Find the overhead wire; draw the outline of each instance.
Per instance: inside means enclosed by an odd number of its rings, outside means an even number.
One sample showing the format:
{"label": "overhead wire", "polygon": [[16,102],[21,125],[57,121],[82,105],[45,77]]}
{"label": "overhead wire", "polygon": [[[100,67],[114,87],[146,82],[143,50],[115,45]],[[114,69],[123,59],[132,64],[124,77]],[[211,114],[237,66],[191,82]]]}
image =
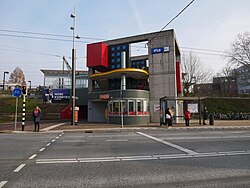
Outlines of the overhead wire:
{"label": "overhead wire", "polygon": [[185,11],[194,1],[195,0],[193,0],[187,5],[174,17],[159,31],[155,34],[156,35],[152,37],[148,42],[149,43],[163,31],[167,26],[171,23]]}
{"label": "overhead wire", "polygon": [[[59,37],[72,38],[72,36],[60,34],[43,33],[39,32],[23,31],[16,30],[0,29],[0,32],[4,32],[17,33],[27,34],[36,35],[50,36]],[[80,36],[80,38],[88,39],[93,40],[105,40],[107,39],[98,38],[90,37],[86,37]]]}

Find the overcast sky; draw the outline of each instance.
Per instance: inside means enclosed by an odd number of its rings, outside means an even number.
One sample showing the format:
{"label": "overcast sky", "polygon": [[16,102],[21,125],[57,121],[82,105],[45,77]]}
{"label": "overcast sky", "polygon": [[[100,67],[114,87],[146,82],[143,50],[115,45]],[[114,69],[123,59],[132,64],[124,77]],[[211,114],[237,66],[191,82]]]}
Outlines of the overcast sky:
{"label": "overcast sky", "polygon": [[[78,0],[0,0],[0,80],[2,81],[4,71],[12,72],[18,66],[23,70],[26,77],[26,81],[31,80],[33,86],[43,85],[43,75],[39,69],[62,69],[62,56],[65,56],[71,63],[72,33],[70,29],[72,22],[70,15],[76,6],[76,33],[82,38],[76,43],[77,55],[77,69],[87,70],[86,63],[86,44],[103,40],[107,40],[157,31],[161,29],[187,5],[192,0]],[[250,0],[195,0],[187,9],[166,28],[175,30],[178,43],[181,49],[181,53],[187,53],[191,51],[200,58],[204,67],[213,69],[215,73],[218,72],[227,64],[227,59],[223,58],[221,52],[229,48],[231,42],[235,39],[237,34],[245,32],[250,32]],[[133,54],[144,53],[144,44],[139,44],[133,48]],[[47,35],[36,35],[25,32],[61,35],[66,35],[63,37],[59,37]]]}

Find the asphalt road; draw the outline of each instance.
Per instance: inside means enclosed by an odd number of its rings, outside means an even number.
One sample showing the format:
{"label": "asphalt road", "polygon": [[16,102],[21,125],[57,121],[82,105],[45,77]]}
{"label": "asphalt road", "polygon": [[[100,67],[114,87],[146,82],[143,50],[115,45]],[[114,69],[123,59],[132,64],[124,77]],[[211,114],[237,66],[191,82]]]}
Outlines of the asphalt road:
{"label": "asphalt road", "polygon": [[210,187],[250,187],[250,130],[212,131],[195,131],[139,130],[136,132],[120,132],[98,133],[72,132],[36,133],[0,134],[0,188],[17,187],[21,188],[33,187],[117,187]]}

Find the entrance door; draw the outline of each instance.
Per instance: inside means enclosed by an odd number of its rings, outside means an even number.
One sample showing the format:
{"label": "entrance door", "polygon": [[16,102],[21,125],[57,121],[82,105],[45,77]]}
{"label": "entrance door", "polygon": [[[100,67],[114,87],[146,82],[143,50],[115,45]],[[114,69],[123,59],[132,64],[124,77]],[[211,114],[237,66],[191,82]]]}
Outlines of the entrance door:
{"label": "entrance door", "polygon": [[106,115],[107,103],[106,101],[89,101],[88,104],[88,122],[95,122],[106,123],[107,121]]}

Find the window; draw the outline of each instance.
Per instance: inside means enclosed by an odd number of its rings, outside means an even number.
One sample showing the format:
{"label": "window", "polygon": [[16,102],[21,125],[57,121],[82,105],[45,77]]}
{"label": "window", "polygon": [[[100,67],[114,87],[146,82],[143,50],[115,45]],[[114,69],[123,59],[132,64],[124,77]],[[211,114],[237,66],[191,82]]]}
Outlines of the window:
{"label": "window", "polygon": [[142,115],[143,113],[143,105],[142,100],[137,100],[137,115]]}
{"label": "window", "polygon": [[146,99],[123,99],[121,103],[121,100],[115,100],[109,101],[109,106],[108,104],[109,111],[109,115],[116,116],[120,116],[121,114],[121,113],[126,116],[134,116],[139,115],[137,116],[145,115],[149,115],[149,101]]}
{"label": "window", "polygon": [[113,101],[113,115],[119,115],[119,101]]}
{"label": "window", "polygon": [[143,103],[143,115],[149,115],[149,101],[148,100],[144,100]]}
{"label": "window", "polygon": [[134,100],[130,100],[128,101],[129,115],[136,115],[135,106],[135,101]]}
{"label": "window", "polygon": [[120,114],[123,113],[121,114],[126,115],[127,114],[126,103],[123,99],[121,103],[120,107],[121,105]]}
{"label": "window", "polygon": [[109,115],[112,115],[113,113],[113,109],[112,106],[113,108],[112,104],[113,104],[111,100],[109,103]]}

